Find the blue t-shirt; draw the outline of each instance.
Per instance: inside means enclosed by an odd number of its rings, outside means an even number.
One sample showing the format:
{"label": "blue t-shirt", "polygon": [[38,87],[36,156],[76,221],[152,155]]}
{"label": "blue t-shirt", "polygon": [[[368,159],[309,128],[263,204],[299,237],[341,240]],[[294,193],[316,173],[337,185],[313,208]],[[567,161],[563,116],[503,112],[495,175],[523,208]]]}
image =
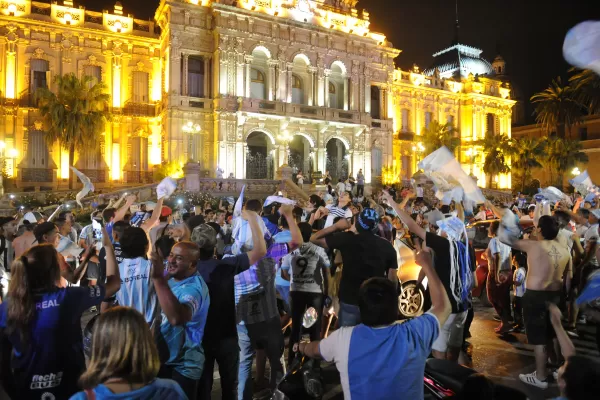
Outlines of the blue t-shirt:
{"label": "blue t-shirt", "polygon": [[339,372],[345,400],[358,399],[367,399],[372,400],[398,398],[400,393],[402,399],[421,400],[425,397],[423,384],[425,364],[433,344],[439,333],[439,322],[433,314],[428,313],[422,316],[403,323],[396,323],[386,327],[374,328],[363,325],[341,328],[320,342],[319,350],[322,357],[327,361],[334,361]]}
{"label": "blue t-shirt", "polygon": [[172,277],[168,282],[171,290],[180,303],[189,306],[192,310],[192,319],[183,326],[172,326],[169,322],[166,315],[162,312],[161,337],[165,342],[169,352],[168,359],[165,364],[171,366],[180,374],[190,379],[200,379],[204,363],[204,357],[202,345],[203,336],[210,302],[208,288],[201,276],[197,272],[182,281],[177,281]]}
{"label": "blue t-shirt", "polygon": [[121,280],[121,285],[120,289],[116,294],[116,298],[120,305],[134,308],[145,316],[146,320],[151,327],[155,322],[159,320],[160,313],[160,309],[156,293],[151,275],[151,270],[152,266],[150,261],[142,257],[139,257],[134,259],[126,258],[119,264],[119,268]]}
{"label": "blue t-shirt", "polygon": [[[124,393],[115,394],[105,386],[101,384],[94,388],[93,391],[97,400],[115,400],[119,399],[138,400],[187,400],[188,398],[179,385],[175,381],[168,379],[157,379],[147,385],[139,389]],[[70,400],[87,400],[89,399],[85,392],[79,392],[70,398]]]}
{"label": "blue t-shirt", "polygon": [[[83,312],[93,306],[99,306],[105,295],[105,289],[101,286],[90,287],[74,287],[62,288],[35,296],[36,312],[33,319],[28,343],[23,344],[18,332],[9,335],[8,339],[13,348],[11,366],[13,370],[15,388],[19,394],[19,399],[40,399],[45,392],[58,399],[67,398],[78,391],[77,380],[85,369],[82,338],[81,317]],[[7,325],[7,308],[10,298],[0,305],[0,329],[5,329]]]}

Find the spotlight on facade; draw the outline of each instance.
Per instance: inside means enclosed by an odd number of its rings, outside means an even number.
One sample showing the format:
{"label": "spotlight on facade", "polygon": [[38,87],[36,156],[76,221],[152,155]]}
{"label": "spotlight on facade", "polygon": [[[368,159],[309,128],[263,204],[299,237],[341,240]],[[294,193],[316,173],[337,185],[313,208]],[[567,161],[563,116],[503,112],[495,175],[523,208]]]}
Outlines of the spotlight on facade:
{"label": "spotlight on facade", "polygon": [[13,3],[12,3],[8,5],[8,9],[7,7],[10,16],[15,16],[15,13],[17,9],[16,5]]}
{"label": "spotlight on facade", "polygon": [[571,171],[572,175],[577,176],[581,174],[581,172],[578,167],[576,167]]}
{"label": "spotlight on facade", "polygon": [[116,29],[117,33],[121,33],[122,29],[122,25],[121,21],[116,20],[114,25],[115,29]]}
{"label": "spotlight on facade", "polygon": [[72,15],[68,12],[64,14],[64,20],[67,25],[70,25],[72,21]]}

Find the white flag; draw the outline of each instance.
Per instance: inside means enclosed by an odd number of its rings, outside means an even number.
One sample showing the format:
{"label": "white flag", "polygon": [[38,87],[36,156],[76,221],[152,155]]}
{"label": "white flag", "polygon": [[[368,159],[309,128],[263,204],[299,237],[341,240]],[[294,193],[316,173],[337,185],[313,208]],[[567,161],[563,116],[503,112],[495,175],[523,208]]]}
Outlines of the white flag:
{"label": "white flag", "polygon": [[83,187],[81,191],[77,193],[76,198],[76,202],[83,208],[81,201],[87,194],[95,190],[94,186],[90,179],[84,174],[74,167],[72,166],[70,167],[73,171],[78,177],[82,183]]}

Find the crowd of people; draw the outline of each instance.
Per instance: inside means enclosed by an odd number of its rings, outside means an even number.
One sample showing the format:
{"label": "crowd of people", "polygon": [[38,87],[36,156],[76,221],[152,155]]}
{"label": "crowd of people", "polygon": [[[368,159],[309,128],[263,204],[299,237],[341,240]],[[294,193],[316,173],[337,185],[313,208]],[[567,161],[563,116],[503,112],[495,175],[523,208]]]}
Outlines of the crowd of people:
{"label": "crowd of people", "polygon": [[[88,225],[79,227],[71,210],[60,207],[50,216],[30,210],[19,216],[0,218],[0,267],[2,291],[0,322],[0,397],[16,399],[211,399],[216,361],[223,399],[251,399],[256,392],[272,393],[298,355],[335,363],[346,399],[424,398],[423,374],[428,357],[458,362],[474,316],[471,291],[477,284],[477,257],[464,225],[477,220],[491,220],[489,246],[481,257],[488,262],[487,293],[501,321],[497,334],[524,330],[535,353],[535,372],[519,376],[523,382],[546,389],[552,378],[558,381],[563,399],[578,400],[600,390],[599,362],[576,354],[569,335],[577,335],[577,321],[582,317],[597,325],[597,339],[600,347],[600,307],[592,303],[579,310],[575,301],[591,275],[598,273],[598,205],[576,198],[573,209],[559,202],[552,207],[541,199],[531,204],[520,194],[511,205],[482,204],[474,213],[459,202],[428,204],[422,185],[397,189],[391,186],[365,197],[362,169],[356,179],[340,179],[335,187],[328,173],[324,178],[325,190],[295,203],[280,193],[265,201],[241,195],[234,205],[227,201],[174,211],[158,199],[152,210],[132,195],[93,210]],[[400,323],[397,240],[407,240],[416,250],[416,260],[421,269],[419,285],[426,279],[431,304],[420,316]],[[317,322],[308,329],[310,343],[302,340],[304,311],[314,308]],[[502,221],[513,215],[525,230],[525,237],[508,233]],[[81,319],[89,311],[96,314],[89,323],[91,339],[82,336]],[[563,327],[561,309],[567,314],[567,332]],[[288,335],[288,357],[284,360],[285,340]],[[265,378],[267,360],[271,369],[269,379]],[[304,179],[300,170],[296,178],[301,186]]]}

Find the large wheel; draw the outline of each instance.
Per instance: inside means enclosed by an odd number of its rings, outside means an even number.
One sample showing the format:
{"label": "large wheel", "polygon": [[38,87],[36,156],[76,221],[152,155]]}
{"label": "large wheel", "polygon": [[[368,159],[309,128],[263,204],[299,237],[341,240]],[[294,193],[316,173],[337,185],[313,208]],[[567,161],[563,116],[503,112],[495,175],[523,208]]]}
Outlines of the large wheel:
{"label": "large wheel", "polygon": [[399,297],[399,313],[405,318],[412,318],[417,316],[423,311],[424,298],[424,294],[420,288],[417,288],[416,282],[407,282],[401,285],[401,291]]}

